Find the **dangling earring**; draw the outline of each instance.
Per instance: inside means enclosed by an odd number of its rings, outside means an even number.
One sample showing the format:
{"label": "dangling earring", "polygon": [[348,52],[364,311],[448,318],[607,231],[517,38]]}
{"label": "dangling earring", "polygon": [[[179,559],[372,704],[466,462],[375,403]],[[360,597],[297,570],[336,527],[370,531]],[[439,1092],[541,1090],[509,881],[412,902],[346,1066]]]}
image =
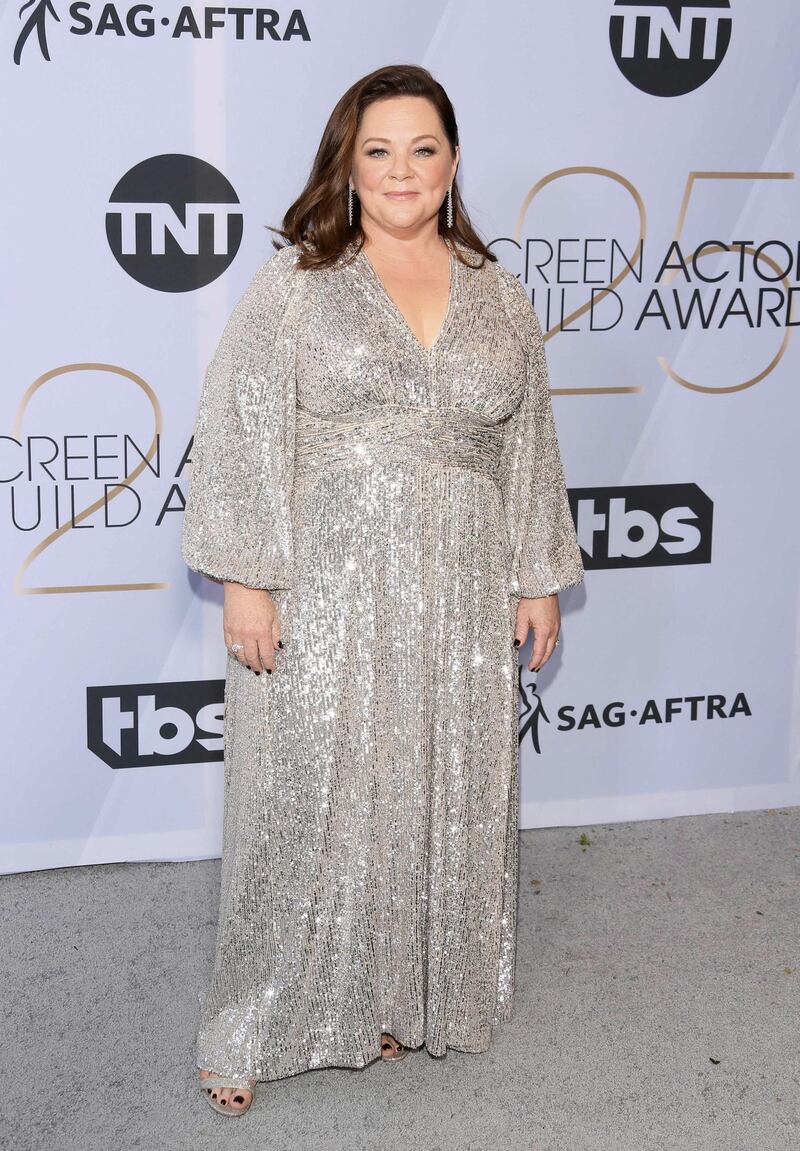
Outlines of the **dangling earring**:
{"label": "dangling earring", "polygon": [[452,183],[448,189],[447,200],[446,219],[448,228],[452,228],[453,224],[452,192]]}
{"label": "dangling earring", "polygon": [[353,187],[351,183],[348,183],[348,223],[352,228],[353,218]]}

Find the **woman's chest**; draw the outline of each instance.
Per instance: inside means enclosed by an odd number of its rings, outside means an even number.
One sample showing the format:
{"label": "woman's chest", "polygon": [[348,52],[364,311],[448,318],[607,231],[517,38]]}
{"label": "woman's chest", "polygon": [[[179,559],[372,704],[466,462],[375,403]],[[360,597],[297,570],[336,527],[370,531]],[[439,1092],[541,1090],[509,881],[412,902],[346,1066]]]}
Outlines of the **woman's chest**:
{"label": "woman's chest", "polygon": [[318,414],[352,411],[382,404],[422,404],[466,410],[499,422],[518,408],[525,388],[525,355],[520,339],[500,301],[493,267],[471,269],[460,265],[454,278],[447,315],[433,346],[426,349],[414,334],[398,308],[360,264],[310,272],[297,317],[296,369],[297,405]]}

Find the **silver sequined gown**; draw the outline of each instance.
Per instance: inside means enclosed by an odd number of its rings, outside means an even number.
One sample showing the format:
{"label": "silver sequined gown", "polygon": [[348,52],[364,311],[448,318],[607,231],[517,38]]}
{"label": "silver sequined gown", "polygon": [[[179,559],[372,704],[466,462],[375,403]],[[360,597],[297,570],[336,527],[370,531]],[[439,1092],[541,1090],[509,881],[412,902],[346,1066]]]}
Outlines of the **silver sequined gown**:
{"label": "silver sequined gown", "polygon": [[[450,309],[432,349],[419,343],[363,252],[351,244],[334,268],[300,272],[294,245],[279,250],[258,269],[228,321],[204,382],[197,416],[182,544],[185,563],[206,575],[271,590],[279,606],[283,641],[274,675],[256,676],[229,656],[225,692],[224,826],[220,909],[213,972],[201,1002],[196,1064],[209,1070],[269,1080],[324,1066],[361,1066],[380,1056],[380,1032],[432,1053],[487,1050],[493,1024],[511,1018],[518,891],[518,652],[512,640],[518,596],[544,596],[580,582],[584,575],[567,498],[553,419],[541,328],[523,287],[499,262],[469,267],[451,250]],[[478,255],[457,244],[463,258],[477,265]]]}

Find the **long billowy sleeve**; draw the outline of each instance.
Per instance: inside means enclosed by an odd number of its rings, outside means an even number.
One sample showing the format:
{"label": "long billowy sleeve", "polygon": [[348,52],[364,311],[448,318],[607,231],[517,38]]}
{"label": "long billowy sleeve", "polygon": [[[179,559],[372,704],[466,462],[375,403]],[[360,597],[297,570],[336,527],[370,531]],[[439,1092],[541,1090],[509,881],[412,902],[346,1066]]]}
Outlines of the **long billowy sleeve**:
{"label": "long billowy sleeve", "polygon": [[187,566],[212,578],[272,590],[292,586],[293,547],[290,502],[294,470],[295,418],[296,414],[294,332],[289,306],[300,275],[293,269],[297,251],[291,246],[280,249],[257,270],[230,316],[203,380],[190,457],[191,471],[181,537],[181,552]]}
{"label": "long billowy sleeve", "polygon": [[521,404],[511,417],[504,433],[500,475],[511,553],[510,593],[522,597],[544,597],[580,583],[585,575],[569,503],[553,414],[543,336],[539,321],[523,286],[514,275],[498,263],[495,267],[498,274],[500,295],[508,319],[517,330],[525,351],[525,386]]}

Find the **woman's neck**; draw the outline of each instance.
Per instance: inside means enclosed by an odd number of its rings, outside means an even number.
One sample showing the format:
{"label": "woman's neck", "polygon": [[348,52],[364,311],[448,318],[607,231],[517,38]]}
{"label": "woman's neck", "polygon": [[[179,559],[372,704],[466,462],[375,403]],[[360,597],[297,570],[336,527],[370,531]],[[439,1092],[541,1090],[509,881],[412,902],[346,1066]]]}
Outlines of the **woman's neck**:
{"label": "woman's neck", "polygon": [[445,245],[444,237],[440,235],[435,219],[410,235],[406,235],[360,223],[364,233],[364,249],[396,264],[417,264],[421,261],[436,259]]}

